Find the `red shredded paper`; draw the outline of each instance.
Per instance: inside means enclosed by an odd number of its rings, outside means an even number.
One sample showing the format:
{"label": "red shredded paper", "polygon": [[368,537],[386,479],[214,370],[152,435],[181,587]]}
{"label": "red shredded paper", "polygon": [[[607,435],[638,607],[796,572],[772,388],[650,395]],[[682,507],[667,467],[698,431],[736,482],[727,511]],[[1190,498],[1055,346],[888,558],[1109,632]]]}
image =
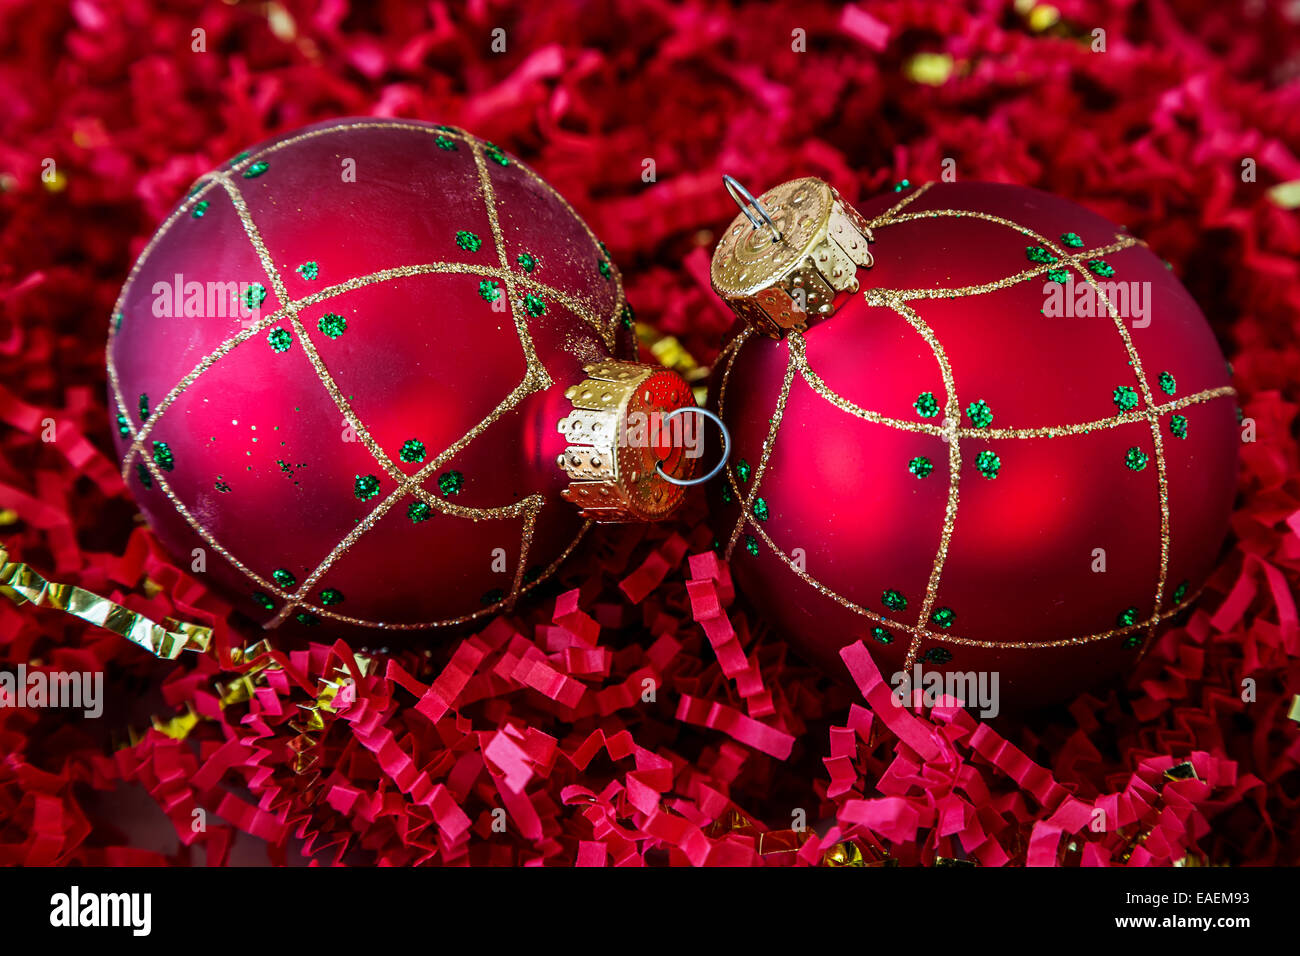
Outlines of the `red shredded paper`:
{"label": "red shredded paper", "polygon": [[[1055,2],[1059,20],[1000,4],[900,2],[758,6],[739,14],[698,0],[671,6],[620,0],[594,5],[478,3],[459,10],[404,3],[151,4],[80,0],[68,6],[20,0],[0,8],[0,538],[16,559],[159,620],[169,615],[214,626],[214,652],[161,663],[122,639],[60,614],[0,602],[0,666],[103,671],[108,708],[99,720],[72,720],[59,711],[0,708],[0,864],[184,864],[817,865],[851,845],[862,862],[1084,865],[1300,863],[1296,824],[1300,634],[1294,594],[1300,575],[1300,489],[1296,441],[1300,225],[1280,184],[1300,180],[1300,37],[1294,4]],[[851,199],[934,176],[950,156],[965,177],[1025,183],[1082,201],[1143,237],[1189,284],[1232,359],[1244,414],[1252,420],[1230,546],[1196,611],[1153,648],[1130,684],[1021,721],[988,725],[955,705],[901,711],[860,642],[842,652],[852,683],[832,681],[801,664],[735,593],[697,503],[675,525],[593,537],[551,590],[479,630],[385,649],[328,642],[241,653],[261,637],[133,523],[134,509],[109,458],[102,347],[110,308],[129,265],[165,212],[197,175],[266,135],[329,117],[367,112],[460,124],[526,158],[580,209],[622,265],[639,318],[708,362],[732,319],[708,290],[708,250],[735,208],[717,184],[722,170],[753,184],[821,174]],[[493,28],[506,29],[507,52],[492,53]],[[205,30],[207,53],[192,52],[194,29]],[[1107,30],[1105,54],[1093,50],[1096,25]]]}

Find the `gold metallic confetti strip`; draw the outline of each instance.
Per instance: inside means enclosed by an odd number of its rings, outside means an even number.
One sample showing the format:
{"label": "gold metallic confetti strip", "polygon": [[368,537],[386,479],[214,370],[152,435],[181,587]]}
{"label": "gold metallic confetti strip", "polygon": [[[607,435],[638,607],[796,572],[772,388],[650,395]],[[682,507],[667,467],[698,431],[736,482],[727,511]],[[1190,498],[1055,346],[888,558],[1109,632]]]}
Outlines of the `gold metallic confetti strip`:
{"label": "gold metallic confetti strip", "polygon": [[212,634],[210,628],[167,618],[159,624],[121,605],[79,587],[48,581],[26,563],[10,561],[7,549],[0,544],[0,592],[19,605],[29,602],[37,606],[54,608],[115,633],[159,657],[174,660],[185,650],[204,651],[208,649]]}
{"label": "gold metallic confetti strip", "polygon": [[[110,384],[120,410],[126,415],[133,439],[122,465],[123,480],[130,480],[129,467],[137,454],[168,499],[201,538],[261,589],[285,602],[278,615],[266,627],[276,626],[297,606],[325,618],[366,626],[400,630],[456,625],[513,605],[518,596],[542,582],[570,555],[592,523],[586,522],[560,556],[527,585],[522,581],[538,515],[546,501],[540,494],[497,508],[473,508],[452,504],[422,487],[421,482],[529,394],[553,384],[534,349],[518,289],[524,289],[564,306],[594,328],[611,348],[625,299],[618,268],[610,263],[617,296],[613,312],[603,320],[584,297],[575,297],[510,268],[497,214],[495,197],[480,141],[463,131],[389,122],[364,122],[311,131],[275,143],[209,176],[158,230],[131,270],[114,312],[119,313],[130,284],[168,228],[210,189],[219,185],[227,192],[282,307],[223,342],[174,387],[138,429],[130,419],[131,407],[124,399],[113,356],[115,323],[111,323],[107,363]],[[286,318],[290,320],[320,381],[380,467],[400,485],[332,550],[293,594],[260,577],[219,544],[179,500],[143,444],[161,417],[183,391],[236,346]],[[500,262],[498,267],[458,263],[435,263],[391,268],[331,286],[297,300],[291,300],[232,174],[293,143],[331,133],[364,128],[393,128],[443,136],[465,142],[471,149]],[[301,309],[368,284],[435,272],[483,275],[505,282],[526,364],[525,378],[485,420],[418,471],[408,477],[374,441],[333,380],[299,319]],[[502,600],[473,613],[452,619],[412,624],[367,621],[310,604],[305,596],[329,567],[396,502],[411,493],[437,511],[475,521],[522,516],[520,555],[511,589]],[[600,245],[588,226],[553,188],[530,169],[514,159],[516,166],[561,202],[579,220],[597,251]]]}
{"label": "gold metallic confetti strip", "polygon": [[[921,611],[916,625],[907,625],[879,616],[825,587],[791,560],[748,513],[763,468],[757,470],[747,496],[741,494],[732,466],[725,471],[742,510],[725,553],[729,559],[742,529],[748,525],[799,577],[834,602],[879,624],[912,634],[906,666],[910,668],[923,641],[981,647],[1026,649],[1081,644],[1145,630],[1144,654],[1158,625],[1191,604],[1200,592],[1169,609],[1162,607],[1168,572],[1170,527],[1166,465],[1159,421],[1162,414],[1237,393],[1231,386],[1208,389],[1158,405],[1126,325],[1085,264],[1087,260],[1144,243],[1131,236],[1118,234],[1114,243],[1070,254],[1047,238],[1018,223],[984,212],[948,209],[902,213],[903,209],[932,186],[929,182],[869,223],[872,229],[917,219],[960,217],[977,218],[1003,225],[1031,238],[1056,257],[1056,261],[991,283],[954,288],[916,289],[868,289],[862,293],[869,304],[895,309],[924,337],[937,358],[947,391],[946,426],[894,419],[862,408],[832,391],[809,365],[804,338],[795,332],[786,339],[791,361],[778,403],[778,411],[764,444],[763,467],[781,423],[792,370],[797,370],[809,386],[831,404],[856,417],[888,427],[946,438],[950,447],[950,489],[944,524]],[[925,624],[937,598],[941,574],[957,515],[957,480],[961,459],[958,445],[961,438],[1014,439],[1067,437],[1144,421],[1149,423],[1153,436],[1161,511],[1160,566],[1153,611],[1149,619],[1091,635],[1037,642],[979,641],[928,628]],[[911,300],[951,298],[972,295],[1009,287],[1041,273],[1066,266],[1074,269],[1088,282],[1116,325],[1144,399],[1144,409],[1089,422],[1028,428],[980,429],[960,426],[961,414],[950,368],[935,335],[907,303]],[[723,410],[726,387],[738,355],[749,337],[739,335],[718,358],[727,357],[719,385],[719,412]]]}

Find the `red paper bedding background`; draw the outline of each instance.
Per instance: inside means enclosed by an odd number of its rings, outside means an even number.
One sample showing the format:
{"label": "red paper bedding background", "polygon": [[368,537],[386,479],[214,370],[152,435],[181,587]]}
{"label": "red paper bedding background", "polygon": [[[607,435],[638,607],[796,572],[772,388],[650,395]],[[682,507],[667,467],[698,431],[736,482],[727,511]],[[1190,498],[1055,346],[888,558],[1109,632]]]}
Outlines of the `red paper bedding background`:
{"label": "red paper bedding background", "polygon": [[[0,5],[0,541],[47,577],[108,595],[158,621],[169,614],[215,627],[215,652],[163,663],[116,636],[57,613],[0,601],[0,671],[33,662],[63,670],[104,669],[108,709],[100,720],[70,720],[65,711],[0,709],[0,864],[278,862],[599,865],[862,862],[1017,864],[1296,864],[1300,771],[1300,634],[1293,594],[1300,572],[1297,442],[1300,204],[1300,161],[1300,10],[1294,3],[918,3],[732,5],[631,0],[585,3],[166,3],[21,0]],[[162,553],[142,525],[109,457],[103,354],[109,311],[131,262],[166,211],[199,174],[265,136],[329,117],[367,113],[459,124],[523,157],[575,204],[618,260],[639,318],[710,362],[731,319],[707,287],[710,247],[736,209],[718,183],[723,170],[756,188],[815,173],[854,199],[936,175],[951,156],[961,177],[1031,184],[1083,203],[1141,235],[1184,279],[1220,336],[1258,440],[1245,445],[1232,540],[1196,612],[1155,646],[1129,687],[994,728],[952,707],[916,714],[895,709],[862,647],[847,652],[857,690],[809,670],[732,593],[698,503],[677,524],[595,539],[546,592],[474,634],[430,636],[425,649],[384,651],[329,642],[235,654],[263,636]],[[491,53],[492,28],[506,29],[507,52]],[[207,53],[190,52],[196,27],[206,30]],[[794,29],[806,30],[807,53],[791,51]],[[1093,29],[1106,30],[1106,53],[1091,51]],[[655,160],[657,182],[641,181],[644,159]],[[56,160],[55,182],[40,179],[46,157]]]}

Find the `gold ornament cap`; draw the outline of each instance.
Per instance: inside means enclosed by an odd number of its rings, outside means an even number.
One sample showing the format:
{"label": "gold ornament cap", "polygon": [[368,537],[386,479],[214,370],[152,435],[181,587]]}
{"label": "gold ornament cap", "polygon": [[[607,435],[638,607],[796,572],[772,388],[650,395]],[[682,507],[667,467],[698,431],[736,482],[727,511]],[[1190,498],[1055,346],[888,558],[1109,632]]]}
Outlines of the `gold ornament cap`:
{"label": "gold ornament cap", "polygon": [[827,183],[815,177],[796,179],[771,188],[756,199],[730,176],[724,176],[724,184],[741,209],[714,250],[711,269],[712,288],[739,317],[760,333],[778,340],[791,330],[805,331],[809,317],[830,315],[836,293],[858,291],[858,268],[870,268],[874,261],[867,245],[874,239],[865,219]]}
{"label": "gold ornament cap", "polygon": [[561,496],[578,506],[586,517],[605,523],[661,520],[671,514],[685,498],[685,484],[692,483],[700,460],[679,439],[691,423],[686,412],[697,408],[690,386],[679,374],[663,367],[616,360],[605,360],[585,367],[586,380],[564,391],[573,408],[556,426],[569,444],[556,463],[571,479]]}

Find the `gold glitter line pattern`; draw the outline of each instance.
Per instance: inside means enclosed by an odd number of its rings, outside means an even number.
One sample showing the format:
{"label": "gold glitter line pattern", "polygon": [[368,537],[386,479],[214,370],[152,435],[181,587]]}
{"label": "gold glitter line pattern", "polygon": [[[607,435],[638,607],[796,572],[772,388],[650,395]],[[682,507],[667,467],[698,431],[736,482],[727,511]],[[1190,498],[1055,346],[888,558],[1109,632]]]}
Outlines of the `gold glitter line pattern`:
{"label": "gold glitter line pattern", "polygon": [[[949,436],[949,486],[944,519],[924,598],[918,613],[918,625],[922,625],[928,620],[938,593],[939,584],[956,521],[959,501],[959,485],[961,469],[960,439],[954,434]],[[954,424],[960,421],[961,408],[950,363],[934,332],[912,308],[898,299],[889,303],[922,337],[930,347],[939,366],[947,397],[945,412],[946,420]],[[920,636],[915,636],[907,652],[904,670],[911,669],[921,642]]]}
{"label": "gold glitter line pattern", "polygon": [[[210,174],[160,227],[134,265],[115,306],[107,353],[108,374],[120,410],[127,418],[133,440],[123,461],[123,477],[129,480],[129,465],[137,453],[168,499],[192,528],[233,566],[265,590],[288,602],[266,627],[276,627],[294,607],[304,607],[322,617],[378,628],[419,629],[459,624],[512,605],[519,595],[545,580],[573,550],[592,523],[586,522],[561,556],[531,582],[523,583],[525,563],[544,498],[538,494],[510,505],[493,508],[467,508],[438,498],[416,484],[465,446],[530,392],[549,386],[551,379],[536,356],[513,284],[548,296],[571,310],[599,332],[608,345],[614,334],[624,299],[621,278],[611,262],[616,289],[616,306],[604,324],[581,302],[528,276],[510,270],[496,213],[494,193],[478,139],[450,129],[436,131],[408,124],[362,123],[310,132],[275,144],[224,171]],[[290,593],[254,573],[217,542],[180,501],[142,444],[165,410],[206,370],[239,344],[288,316],[308,353],[316,352],[297,314],[304,307],[364,285],[431,271],[494,276],[506,283],[526,361],[525,379],[486,419],[432,461],[408,478],[378,446],[348,405],[317,354],[308,354],[314,370],[380,467],[400,482],[398,490],[387,497],[340,543],[295,593]],[[451,262],[395,268],[344,282],[297,300],[290,300],[274,263],[230,174],[270,153],[309,137],[359,128],[398,128],[451,136],[470,144],[501,263],[500,269]],[[130,408],[122,393],[112,353],[117,318],[130,286],[149,254],[175,221],[216,184],[226,191],[282,305],[273,314],[219,344],[158,406],[138,430],[130,420]],[[475,520],[523,515],[519,560],[510,592],[502,600],[473,613],[453,619],[415,624],[394,624],[366,621],[313,605],[303,599],[328,566],[405,493],[413,493],[438,511]],[[558,198],[572,212],[572,207],[532,170],[515,160],[516,166]],[[598,250],[599,244],[586,222],[577,217]]]}
{"label": "gold glitter line pattern", "polygon": [[[906,665],[910,667],[923,640],[960,645],[1017,648],[1048,647],[1087,642],[1146,629],[1144,653],[1159,623],[1190,603],[1190,599],[1168,613],[1162,610],[1168,569],[1170,528],[1166,466],[1158,419],[1164,412],[1236,394],[1231,386],[1209,389],[1157,406],[1137,352],[1119,314],[1083,262],[1142,243],[1136,238],[1120,234],[1112,244],[1071,254],[1028,227],[1003,218],[979,212],[947,209],[902,214],[900,210],[931,187],[929,182],[869,224],[873,227],[924,218],[965,217],[981,219],[1003,225],[1031,238],[1057,257],[1057,261],[991,283],[949,289],[865,290],[867,302],[896,310],[924,335],[928,328],[905,300],[975,295],[1016,284],[1038,274],[1068,265],[1076,270],[1104,303],[1119,332],[1144,398],[1143,410],[1081,424],[1015,429],[981,429],[954,427],[961,414],[945,359],[940,361],[947,392],[946,427],[898,420],[861,408],[833,392],[809,366],[802,337],[795,333],[787,338],[792,365],[815,391],[830,403],[859,418],[894,428],[944,437],[950,445],[950,489],[943,530],[918,623],[909,627],[876,615],[823,586],[786,557],[761,526],[749,518],[749,502],[756,493],[761,469],[744,500],[725,555],[729,558],[741,531],[747,523],[804,580],[838,603],[866,617],[913,634]],[[939,580],[957,513],[957,472],[961,466],[957,440],[962,437],[1005,438],[1064,437],[1146,420],[1150,425],[1155,447],[1161,515],[1161,560],[1153,613],[1148,620],[1094,635],[1043,642],[982,642],[928,629],[923,625],[937,596]],[[725,367],[719,389],[719,411],[735,359],[746,341],[738,339]],[[764,467],[780,421],[778,414],[764,444]],[[789,368],[778,407],[782,412],[790,385]],[[737,499],[741,498],[732,467],[726,473]],[[937,339],[930,343],[938,360]]]}
{"label": "gold glitter line pattern", "polygon": [[[431,263],[390,268],[330,286],[288,303],[259,320],[255,324],[223,341],[188,374],[157,404],[149,417],[138,430],[123,462],[122,473],[124,480],[128,478],[130,465],[135,454],[147,455],[145,441],[163,414],[186,389],[209,367],[232,350],[237,345],[290,316],[311,306],[362,287],[395,279],[427,274],[460,274],[492,277],[504,280],[503,271],[499,267],[450,262]],[[544,284],[528,278],[522,282],[529,291],[560,298],[559,292]],[[123,412],[129,414],[129,409],[123,408]],[[123,404],[119,393],[119,406]]]}
{"label": "gold glitter line pattern", "polygon": [[[819,582],[805,571],[776,544],[760,524],[750,523],[753,529],[775,555],[779,558],[799,577],[824,596],[845,608],[885,627],[913,635],[915,641],[924,640],[961,646],[972,646],[995,649],[1013,649],[1026,650],[1087,644],[1117,636],[1131,634],[1145,629],[1152,625],[1145,621],[1088,635],[1040,641],[1004,642],[968,638],[945,632],[936,632],[922,626],[892,620],[862,607]],[[1159,617],[1157,624],[1177,614],[1193,603],[1204,589],[1200,589],[1179,604],[1166,609]]]}
{"label": "gold glitter line pattern", "polygon": [[770,423],[768,434],[765,440],[760,459],[753,476],[753,481],[748,493],[743,499],[740,517],[730,537],[726,554],[729,559],[752,506],[753,501],[766,469],[784,413],[794,376],[795,368],[793,353],[789,353],[783,382]]}
{"label": "gold glitter line pattern", "polygon": [[[396,121],[373,120],[303,132],[272,144],[230,166],[229,173],[238,172],[283,148],[321,136],[345,130],[368,129],[394,129],[445,138],[464,143],[476,152],[476,162],[480,159],[481,141],[466,131],[452,126],[426,126]],[[612,277],[616,284],[616,300],[610,315],[602,319],[595,304],[583,296],[573,297],[553,289],[546,290],[600,333],[607,346],[611,348],[625,297],[621,274],[611,259]],[[573,208],[566,198],[531,168],[516,158],[510,160],[519,171],[539,185],[575,217],[592,242],[595,251],[600,251],[600,242],[588,224]],[[525,285],[532,279],[529,275],[512,272],[513,280]],[[479,163],[480,184],[485,181],[485,171]],[[494,207],[488,214],[495,218],[496,212]],[[508,267],[503,257],[503,266]]]}

